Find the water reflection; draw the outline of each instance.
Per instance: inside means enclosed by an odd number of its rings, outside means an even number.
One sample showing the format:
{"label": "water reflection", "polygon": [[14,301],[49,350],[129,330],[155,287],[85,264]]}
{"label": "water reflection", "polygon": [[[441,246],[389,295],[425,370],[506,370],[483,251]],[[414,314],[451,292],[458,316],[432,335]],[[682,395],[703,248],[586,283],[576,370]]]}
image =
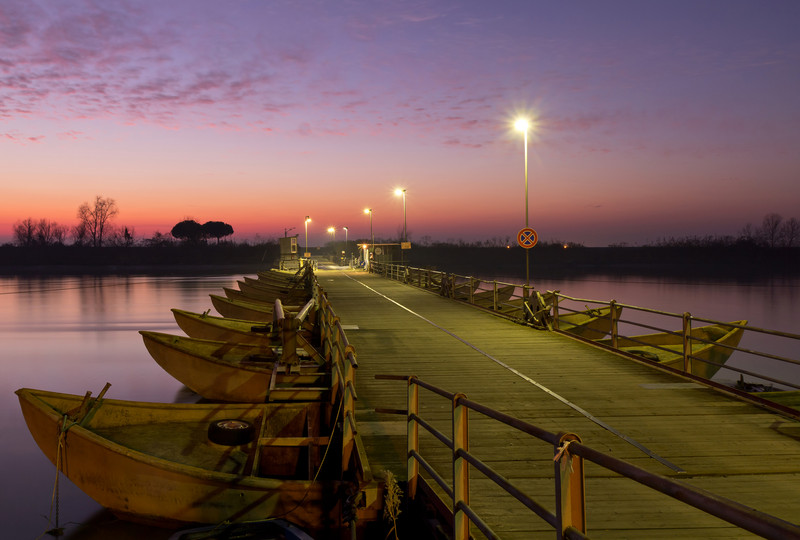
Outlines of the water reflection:
{"label": "water reflection", "polygon": [[[179,333],[169,308],[178,307],[194,311],[203,311],[212,307],[208,295],[235,284],[238,275],[206,278],[179,278],[135,276],[35,277],[0,277],[0,339],[4,345],[0,365],[0,427],[4,434],[0,470],[5,488],[0,495],[3,535],[7,538],[37,538],[47,530],[55,479],[55,469],[38,448],[27,430],[14,391],[23,386],[83,395],[87,391],[98,394],[106,382],[112,382],[107,398],[167,402],[190,402],[197,397],[159,368],[146,351],[138,331],[144,329]],[[169,538],[163,530],[120,522],[62,477],[59,492],[60,525],[65,525],[68,538]]]}

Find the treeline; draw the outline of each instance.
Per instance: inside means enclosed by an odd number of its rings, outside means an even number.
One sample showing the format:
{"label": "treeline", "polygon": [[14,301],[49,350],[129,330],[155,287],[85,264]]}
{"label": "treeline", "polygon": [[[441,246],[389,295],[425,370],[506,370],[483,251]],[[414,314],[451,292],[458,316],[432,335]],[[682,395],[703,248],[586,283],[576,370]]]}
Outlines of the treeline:
{"label": "treeline", "polygon": [[735,247],[792,248],[800,246],[800,220],[794,217],[787,220],[777,213],[770,213],[763,218],[761,226],[756,227],[751,224],[746,225],[737,236],[693,236],[678,238],[672,237],[659,240],[653,245],[657,247],[718,248]]}
{"label": "treeline", "polygon": [[219,269],[235,267],[237,272],[261,270],[276,265],[281,254],[277,242],[253,243],[238,243],[224,242],[220,244],[193,245],[174,241],[168,244],[156,245],[108,246],[98,247],[75,245],[31,246],[24,247],[8,245],[0,246],[0,273],[50,274],[137,273],[207,272]]}
{"label": "treeline", "polygon": [[120,211],[115,200],[98,195],[92,203],[85,202],[80,205],[77,212],[78,224],[71,226],[63,225],[51,220],[28,218],[17,221],[12,228],[14,246],[23,247],[81,246],[100,247],[130,247],[136,245],[148,247],[157,247],[172,244],[175,239],[194,245],[202,244],[213,237],[219,245],[221,239],[233,235],[234,231],[232,225],[219,221],[211,221],[201,224],[191,219],[187,219],[175,225],[170,232],[171,237],[158,231],[149,239],[136,239],[134,228],[125,226],[116,226],[111,222]]}

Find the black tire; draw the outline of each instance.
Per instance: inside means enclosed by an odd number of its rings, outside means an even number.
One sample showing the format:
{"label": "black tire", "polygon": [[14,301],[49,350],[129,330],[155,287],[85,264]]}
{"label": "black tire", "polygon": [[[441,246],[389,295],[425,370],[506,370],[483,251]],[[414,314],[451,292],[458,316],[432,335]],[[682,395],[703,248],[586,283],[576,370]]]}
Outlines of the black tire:
{"label": "black tire", "polygon": [[208,428],[208,437],[210,441],[221,445],[234,446],[247,444],[253,440],[255,432],[253,424],[247,421],[236,419],[223,419],[212,422]]}

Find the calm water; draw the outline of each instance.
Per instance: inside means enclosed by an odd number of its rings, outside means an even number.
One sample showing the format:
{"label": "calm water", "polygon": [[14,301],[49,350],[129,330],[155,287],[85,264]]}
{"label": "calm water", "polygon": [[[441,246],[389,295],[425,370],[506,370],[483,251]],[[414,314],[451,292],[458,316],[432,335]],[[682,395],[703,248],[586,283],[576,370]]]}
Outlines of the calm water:
{"label": "calm water", "polygon": [[[32,440],[22,417],[14,391],[21,386],[79,394],[91,390],[96,396],[107,382],[112,382],[107,398],[171,402],[192,400],[193,396],[152,361],[137,331],[145,329],[179,333],[169,309],[174,307],[200,312],[211,308],[209,293],[220,294],[222,286],[234,286],[240,275],[207,277],[158,277],[136,276],[17,278],[0,277],[0,336],[3,346],[0,362],[0,428],[3,432],[0,469],[3,487],[0,497],[0,534],[4,538],[34,539],[39,537],[47,530],[56,471]],[[619,302],[722,320],[748,319],[752,325],[800,334],[800,278],[754,284],[692,283],[633,278],[617,279],[600,276],[580,280],[535,282],[540,289],[557,289],[570,296]],[[59,498],[59,524],[66,527],[68,538],[166,538],[168,533],[118,522],[63,478]],[[780,354],[800,358],[796,344],[789,344]],[[800,383],[800,370],[780,373]],[[90,524],[81,530],[79,523]]]}

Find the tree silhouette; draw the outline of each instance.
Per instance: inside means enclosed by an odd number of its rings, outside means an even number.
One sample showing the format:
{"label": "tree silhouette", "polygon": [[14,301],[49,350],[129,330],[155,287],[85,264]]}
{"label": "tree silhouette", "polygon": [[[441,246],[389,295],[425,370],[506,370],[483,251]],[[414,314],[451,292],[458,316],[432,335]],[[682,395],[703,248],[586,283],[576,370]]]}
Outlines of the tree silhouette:
{"label": "tree silhouette", "polygon": [[97,195],[94,202],[91,206],[86,201],[79,207],[77,216],[80,222],[75,231],[82,229],[86,236],[94,247],[102,247],[104,236],[106,232],[106,227],[111,219],[118,214],[119,210],[113,198],[104,198]]}
{"label": "tree silhouette", "polygon": [[218,221],[208,221],[202,225],[202,232],[205,237],[216,238],[218,244],[221,237],[226,237],[232,235],[234,232],[232,226],[226,223]]}
{"label": "tree silhouette", "polygon": [[35,242],[35,233],[36,226],[34,221],[31,217],[26,219],[21,220],[14,224],[13,231],[15,242],[20,246],[32,246]]}
{"label": "tree silhouette", "polygon": [[199,243],[203,236],[203,226],[193,220],[185,220],[180,222],[173,227],[171,231],[172,236],[178,239],[180,239],[193,244]]}

